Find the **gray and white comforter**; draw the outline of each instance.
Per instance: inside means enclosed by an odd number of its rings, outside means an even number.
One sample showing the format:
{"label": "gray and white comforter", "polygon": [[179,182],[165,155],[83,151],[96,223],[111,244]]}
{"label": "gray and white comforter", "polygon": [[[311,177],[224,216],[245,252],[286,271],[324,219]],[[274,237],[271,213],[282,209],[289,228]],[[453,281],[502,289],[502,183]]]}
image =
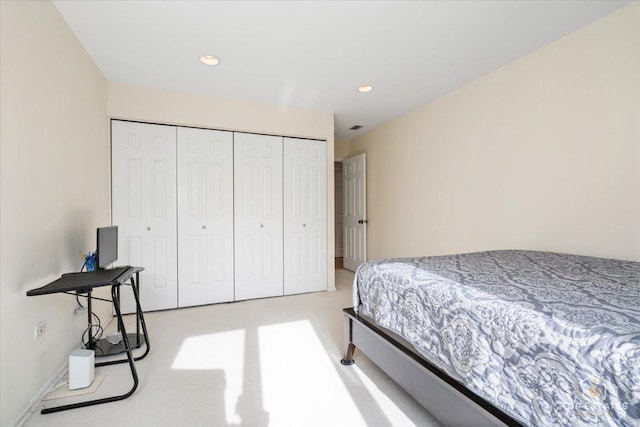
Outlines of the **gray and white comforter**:
{"label": "gray and white comforter", "polygon": [[430,361],[478,395],[526,425],[547,426],[586,426],[603,425],[640,426],[640,263],[534,251],[492,251],[469,254],[386,260],[363,264],[358,270],[354,282],[354,308],[373,318],[376,323],[402,336]]}

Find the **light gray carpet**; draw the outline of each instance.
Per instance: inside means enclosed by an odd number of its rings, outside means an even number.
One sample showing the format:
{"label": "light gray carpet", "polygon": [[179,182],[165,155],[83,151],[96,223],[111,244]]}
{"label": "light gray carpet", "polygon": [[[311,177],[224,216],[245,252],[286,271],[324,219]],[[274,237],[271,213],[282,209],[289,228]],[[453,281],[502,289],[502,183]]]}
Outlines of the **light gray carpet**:
{"label": "light gray carpet", "polygon": [[[353,273],[340,269],[336,275],[338,292],[326,292],[150,313],[146,315],[151,341],[151,353],[136,365],[140,379],[139,388],[131,397],[123,401],[46,415],[34,412],[24,425],[28,427],[45,426],[313,426],[440,426],[438,422],[361,353],[356,352],[356,364],[347,368],[339,364],[342,351],[342,308],[350,306]],[[127,364],[96,368],[96,374],[106,374],[106,379],[92,398],[128,391],[132,382]],[[51,406],[74,401],[70,399],[59,399],[44,403]],[[127,316],[127,322],[133,322],[132,316]],[[86,399],[86,395],[74,400]]]}

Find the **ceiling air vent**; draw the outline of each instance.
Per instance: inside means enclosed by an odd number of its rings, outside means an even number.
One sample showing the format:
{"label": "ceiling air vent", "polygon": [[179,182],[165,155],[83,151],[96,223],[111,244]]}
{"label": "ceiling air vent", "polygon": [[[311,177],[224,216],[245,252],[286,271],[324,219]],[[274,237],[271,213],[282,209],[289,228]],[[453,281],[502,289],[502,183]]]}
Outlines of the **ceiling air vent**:
{"label": "ceiling air vent", "polygon": [[355,125],[349,129],[353,130],[357,130],[363,127],[360,125]]}

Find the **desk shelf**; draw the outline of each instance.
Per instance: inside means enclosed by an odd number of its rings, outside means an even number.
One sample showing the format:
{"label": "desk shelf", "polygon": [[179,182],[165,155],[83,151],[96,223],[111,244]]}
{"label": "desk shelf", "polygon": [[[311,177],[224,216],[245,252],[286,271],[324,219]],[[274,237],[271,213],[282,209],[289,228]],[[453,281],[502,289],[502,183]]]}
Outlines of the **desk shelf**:
{"label": "desk shelf", "polygon": [[[114,344],[110,343],[107,339],[103,338],[95,342],[94,350],[95,352],[95,357],[105,357],[124,353],[127,351],[124,343],[124,339],[119,342],[120,343]],[[132,350],[141,348],[146,342],[144,334],[128,333],[127,335],[130,346]]]}

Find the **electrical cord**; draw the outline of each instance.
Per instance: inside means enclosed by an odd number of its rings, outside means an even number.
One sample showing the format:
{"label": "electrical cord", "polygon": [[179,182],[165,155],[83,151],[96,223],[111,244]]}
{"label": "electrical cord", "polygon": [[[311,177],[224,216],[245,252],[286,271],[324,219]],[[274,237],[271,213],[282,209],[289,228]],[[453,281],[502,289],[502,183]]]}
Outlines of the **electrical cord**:
{"label": "electrical cord", "polygon": [[94,313],[96,312],[92,312],[92,314],[96,319],[98,323],[98,332],[93,336],[94,340],[100,339],[101,338],[104,331],[103,327],[101,326],[101,322],[99,317]]}
{"label": "electrical cord", "polygon": [[[97,326],[89,322],[87,327],[83,333],[81,339],[85,349],[89,343],[89,336],[91,341],[95,342],[99,340],[102,336],[104,332],[104,328],[102,327],[100,318],[96,313],[92,311],[91,314],[97,321]],[[86,307],[80,302],[78,293],[75,294],[77,304],[84,309]],[[79,272],[81,272],[84,270],[88,260],[86,258]]]}
{"label": "electrical cord", "polygon": [[[104,330],[101,324],[100,318],[92,311],[92,315],[96,320],[98,325],[94,325],[89,323],[87,328],[85,330],[82,335],[82,342],[85,347],[89,344],[89,337],[94,342],[98,340],[102,337]],[[95,332],[93,331],[95,327]]]}
{"label": "electrical cord", "polygon": [[101,326],[97,325],[92,325],[86,328],[82,336],[82,342],[86,349],[90,341],[86,338],[88,334],[91,334],[93,329],[97,329],[95,333],[93,333],[92,340],[93,342],[97,341],[101,337],[103,332],[103,328]]}

